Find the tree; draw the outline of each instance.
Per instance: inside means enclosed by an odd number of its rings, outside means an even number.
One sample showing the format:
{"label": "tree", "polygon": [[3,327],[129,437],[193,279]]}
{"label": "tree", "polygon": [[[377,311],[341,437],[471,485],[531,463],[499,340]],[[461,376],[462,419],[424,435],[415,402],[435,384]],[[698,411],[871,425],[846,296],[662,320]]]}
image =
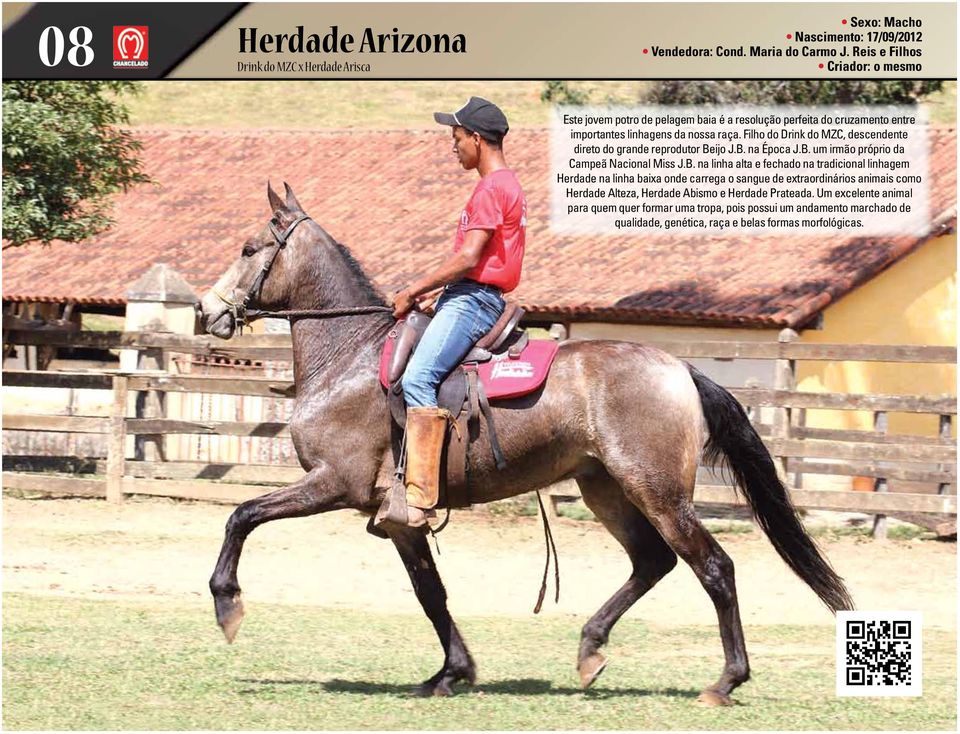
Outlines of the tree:
{"label": "tree", "polygon": [[586,93],[570,87],[568,82],[559,80],[545,81],[540,97],[541,101],[561,105],[584,105],[588,103],[589,97]]}
{"label": "tree", "polygon": [[[915,104],[923,97],[941,90],[943,81],[799,80],[756,80],[740,81],[695,80],[687,81],[669,80],[653,82],[647,91],[640,95],[639,103],[667,105],[795,104],[801,105],[858,104]],[[554,104],[577,105],[588,105],[588,95],[564,81],[546,81],[541,91],[541,101]]]}
{"label": "tree", "polygon": [[141,146],[131,133],[119,126],[128,122],[128,114],[120,99],[123,94],[139,91],[134,83],[125,81],[61,81],[28,80],[3,83],[3,224],[4,248],[35,242],[47,244],[56,239],[75,242],[91,237],[109,227],[113,222],[109,215],[109,197],[116,192],[150,179],[140,171],[140,161],[135,157]]}
{"label": "tree", "polygon": [[656,104],[694,105],[765,104],[827,105],[834,104],[915,104],[921,97],[940,90],[942,81],[809,80],[697,81],[656,81],[643,101]]}

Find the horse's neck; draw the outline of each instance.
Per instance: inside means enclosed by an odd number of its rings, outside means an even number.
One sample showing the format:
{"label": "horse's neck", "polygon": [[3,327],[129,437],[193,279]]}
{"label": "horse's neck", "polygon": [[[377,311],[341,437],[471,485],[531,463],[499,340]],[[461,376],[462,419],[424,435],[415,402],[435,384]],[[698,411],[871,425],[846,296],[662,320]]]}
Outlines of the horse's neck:
{"label": "horse's neck", "polygon": [[315,390],[326,390],[331,384],[364,373],[376,374],[379,366],[379,354],[393,321],[384,320],[384,315],[374,314],[324,319],[297,319],[291,327],[294,358],[294,376],[298,397]]}
{"label": "horse's neck", "polygon": [[[380,350],[394,319],[387,313],[314,319],[308,318],[294,320],[291,328],[294,354],[294,374],[298,395],[304,395],[313,390],[326,389],[334,382],[368,371],[376,373]],[[297,269],[301,276],[292,292],[289,307],[294,310],[306,310],[381,305],[382,301],[356,263],[339,246],[329,243],[321,249],[316,249]]]}

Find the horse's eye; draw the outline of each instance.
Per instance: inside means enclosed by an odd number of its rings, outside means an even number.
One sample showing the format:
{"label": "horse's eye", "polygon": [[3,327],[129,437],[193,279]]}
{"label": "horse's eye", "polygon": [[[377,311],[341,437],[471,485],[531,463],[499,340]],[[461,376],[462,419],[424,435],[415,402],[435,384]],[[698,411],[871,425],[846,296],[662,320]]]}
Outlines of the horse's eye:
{"label": "horse's eye", "polygon": [[256,252],[254,248],[250,245],[244,245],[242,252],[242,257],[252,257]]}

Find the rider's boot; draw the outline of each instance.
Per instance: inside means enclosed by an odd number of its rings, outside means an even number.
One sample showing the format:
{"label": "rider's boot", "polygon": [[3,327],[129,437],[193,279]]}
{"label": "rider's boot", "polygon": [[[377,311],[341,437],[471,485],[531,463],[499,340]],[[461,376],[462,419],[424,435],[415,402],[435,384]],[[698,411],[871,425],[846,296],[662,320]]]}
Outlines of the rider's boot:
{"label": "rider's boot", "polygon": [[412,407],[407,409],[406,436],[407,461],[406,466],[407,525],[411,527],[426,526],[428,518],[435,517],[433,510],[439,499],[440,463],[450,413],[446,409],[435,407]]}
{"label": "rider's boot", "polygon": [[451,418],[449,411],[435,407],[408,407],[406,423],[406,461],[405,484],[395,483],[388,493],[374,519],[374,526],[379,527],[385,523],[416,528],[426,526],[428,519],[437,517],[433,510],[439,498],[440,463],[447,422]]}

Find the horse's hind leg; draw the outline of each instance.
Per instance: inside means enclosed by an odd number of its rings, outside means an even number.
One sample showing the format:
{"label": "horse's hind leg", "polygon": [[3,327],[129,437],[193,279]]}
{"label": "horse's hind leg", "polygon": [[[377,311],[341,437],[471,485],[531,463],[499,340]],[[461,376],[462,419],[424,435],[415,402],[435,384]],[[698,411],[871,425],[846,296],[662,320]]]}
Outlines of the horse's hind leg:
{"label": "horse's hind leg", "polygon": [[627,497],[639,506],[672,550],[688,563],[711,598],[717,612],[720,632],[725,658],[724,670],[718,682],[703,691],[698,700],[709,705],[730,705],[730,692],[749,679],[749,667],[736,594],[733,562],[699,521],[689,494],[678,484],[671,484],[665,480],[656,486],[641,471],[622,476]]}
{"label": "horse's hind leg", "polygon": [[699,520],[691,502],[684,497],[683,507],[679,513],[656,516],[653,520],[668,543],[691,567],[712,600],[716,609],[725,659],[724,669],[718,682],[703,691],[698,700],[709,705],[730,705],[729,693],[749,679],[749,665],[738,605],[733,562]]}
{"label": "horse's hind leg", "polygon": [[388,532],[399,553],[409,575],[416,595],[439,637],[444,653],[443,666],[436,674],[422,684],[418,690],[420,696],[451,696],[453,683],[464,681],[472,685],[475,681],[476,675],[474,662],[447,608],[446,601],[446,592],[434,563],[426,536],[422,529],[391,527]]}
{"label": "horse's hind leg", "polygon": [[598,649],[607,643],[611,629],[628,609],[676,566],[676,555],[664,541],[658,532],[635,506],[627,500],[620,486],[608,476],[578,479],[583,500],[601,522],[622,545],[630,558],[632,569],[630,576],[620,589],[595,613],[582,629],[577,665],[583,689],[589,687],[604,669],[607,662]]}

